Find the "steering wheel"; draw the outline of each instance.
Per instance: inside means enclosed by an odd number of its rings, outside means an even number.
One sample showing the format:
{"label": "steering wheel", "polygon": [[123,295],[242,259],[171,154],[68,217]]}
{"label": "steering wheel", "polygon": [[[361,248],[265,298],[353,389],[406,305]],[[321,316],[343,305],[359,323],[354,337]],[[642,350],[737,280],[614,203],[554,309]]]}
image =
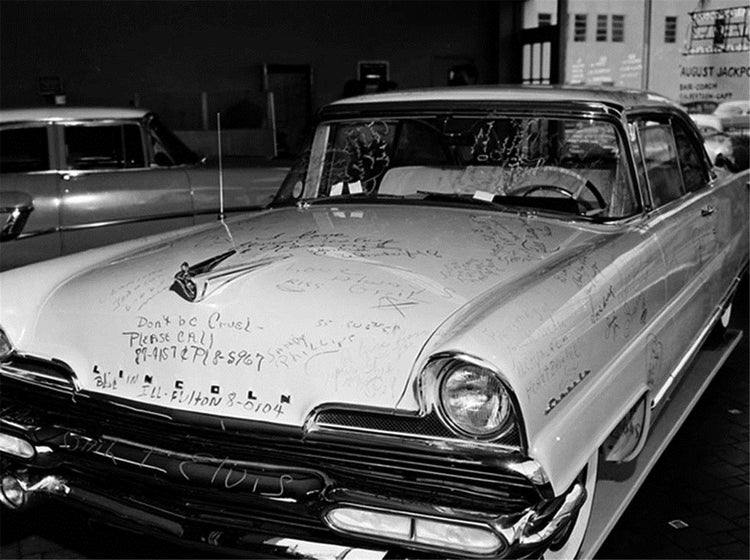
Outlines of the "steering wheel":
{"label": "steering wheel", "polygon": [[[551,190],[577,201],[581,204],[588,210],[594,210],[590,202],[581,198],[581,194],[585,188],[592,193],[600,210],[606,209],[607,205],[601,193],[598,189],[592,182],[576,172],[566,168],[554,166],[543,166],[529,178],[529,182],[535,181],[543,178],[546,172],[551,172],[557,175],[562,175],[564,181],[571,184],[572,190],[556,184],[547,183],[533,184],[527,187],[522,187],[515,190],[523,196],[528,196],[532,193],[542,190]],[[543,179],[552,180],[545,177]]]}

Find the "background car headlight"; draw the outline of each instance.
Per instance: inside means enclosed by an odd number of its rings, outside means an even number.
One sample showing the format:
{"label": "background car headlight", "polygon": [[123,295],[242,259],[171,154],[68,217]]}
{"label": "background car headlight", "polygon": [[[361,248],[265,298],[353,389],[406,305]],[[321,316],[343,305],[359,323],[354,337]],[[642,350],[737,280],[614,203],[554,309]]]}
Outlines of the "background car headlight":
{"label": "background car headlight", "polygon": [[476,437],[489,438],[495,436],[504,429],[511,412],[511,400],[503,383],[495,372],[477,365],[468,363],[454,363],[444,372],[441,379],[439,392],[440,404],[444,416],[459,432]]}

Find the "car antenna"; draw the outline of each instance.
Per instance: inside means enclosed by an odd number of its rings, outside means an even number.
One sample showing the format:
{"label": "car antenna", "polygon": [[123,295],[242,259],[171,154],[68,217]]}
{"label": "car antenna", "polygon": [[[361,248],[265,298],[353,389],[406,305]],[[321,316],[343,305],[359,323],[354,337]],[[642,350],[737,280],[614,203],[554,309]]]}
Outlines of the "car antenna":
{"label": "car antenna", "polygon": [[224,227],[233,246],[236,252],[237,248],[230,230],[225,221],[224,202],[223,168],[222,163],[222,147],[221,124],[221,119],[220,112],[217,112],[217,132],[218,154],[219,186],[219,215],[218,217]]}
{"label": "car antenna", "polygon": [[217,132],[218,154],[219,187],[219,220],[224,222],[224,195],[223,178],[222,155],[221,119],[220,111],[216,113],[217,120]]}

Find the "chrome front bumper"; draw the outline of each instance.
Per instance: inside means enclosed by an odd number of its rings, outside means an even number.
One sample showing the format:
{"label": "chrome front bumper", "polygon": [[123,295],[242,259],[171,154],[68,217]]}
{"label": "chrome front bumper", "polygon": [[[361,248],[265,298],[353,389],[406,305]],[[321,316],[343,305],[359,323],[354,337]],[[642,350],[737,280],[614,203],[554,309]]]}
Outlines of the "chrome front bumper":
{"label": "chrome front bumper", "polygon": [[[125,529],[135,529],[142,533],[177,542],[187,547],[204,546],[218,552],[240,555],[250,552],[290,558],[385,558],[412,557],[409,549],[433,555],[440,550],[396,541],[390,544],[387,539],[375,539],[354,535],[330,539],[316,539],[315,530],[306,536],[302,534],[286,536],[265,531],[228,529],[222,522],[176,515],[135,506],[116,497],[90,491],[59,475],[38,473],[25,468],[11,469],[7,463],[3,467],[1,502],[10,509],[19,509],[41,503],[46,498],[58,498],[85,511],[88,515],[102,523]],[[536,555],[568,527],[586,498],[586,490],[577,481],[553,508],[547,503],[544,512],[531,509],[513,522],[502,516],[494,520],[488,520],[488,526],[505,540],[501,549],[486,557],[490,558],[513,557],[527,557]],[[447,551],[452,556],[462,556],[454,551]],[[411,511],[408,515],[425,518]],[[394,508],[389,513],[400,511]]]}

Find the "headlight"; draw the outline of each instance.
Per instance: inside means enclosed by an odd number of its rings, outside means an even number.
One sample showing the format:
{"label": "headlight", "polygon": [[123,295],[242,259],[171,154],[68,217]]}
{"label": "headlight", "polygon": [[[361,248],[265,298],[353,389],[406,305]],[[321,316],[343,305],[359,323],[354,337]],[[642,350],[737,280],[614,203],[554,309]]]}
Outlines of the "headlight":
{"label": "headlight", "polygon": [[511,402],[510,397],[503,383],[495,372],[475,364],[459,362],[448,366],[441,376],[439,388],[439,399],[441,410],[447,421],[459,432],[469,436],[489,439],[499,434],[504,428],[511,414]]}
{"label": "headlight", "polygon": [[13,353],[14,349],[9,339],[2,328],[0,328],[0,361],[5,359]]}

